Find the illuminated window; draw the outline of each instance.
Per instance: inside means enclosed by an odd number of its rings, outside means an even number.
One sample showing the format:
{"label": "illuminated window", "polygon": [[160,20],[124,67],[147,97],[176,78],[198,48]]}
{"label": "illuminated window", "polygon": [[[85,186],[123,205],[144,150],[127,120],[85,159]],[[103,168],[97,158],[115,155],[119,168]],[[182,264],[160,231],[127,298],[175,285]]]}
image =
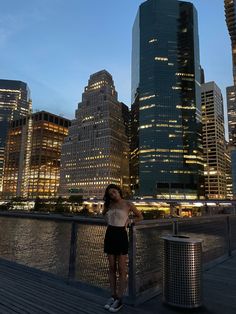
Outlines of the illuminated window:
{"label": "illuminated window", "polygon": [[153,98],[157,95],[149,95],[151,96],[147,96],[141,97],[140,96],[139,101],[142,101]]}
{"label": "illuminated window", "polygon": [[155,61],[159,61],[166,62],[168,61],[168,58],[166,57],[155,57]]}
{"label": "illuminated window", "polygon": [[153,43],[158,41],[156,40],[158,39],[154,38],[150,40],[149,39],[149,43]]}

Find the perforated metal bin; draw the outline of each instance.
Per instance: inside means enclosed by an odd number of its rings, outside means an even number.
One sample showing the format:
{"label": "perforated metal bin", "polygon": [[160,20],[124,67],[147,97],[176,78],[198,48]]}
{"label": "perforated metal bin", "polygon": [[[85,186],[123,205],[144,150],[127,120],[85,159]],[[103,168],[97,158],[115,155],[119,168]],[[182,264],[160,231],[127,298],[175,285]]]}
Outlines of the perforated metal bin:
{"label": "perforated metal bin", "polygon": [[202,305],[202,240],[198,239],[192,239],[188,237],[180,236],[166,236],[161,238],[164,240],[163,255],[163,302],[173,306],[185,308],[196,308]]}

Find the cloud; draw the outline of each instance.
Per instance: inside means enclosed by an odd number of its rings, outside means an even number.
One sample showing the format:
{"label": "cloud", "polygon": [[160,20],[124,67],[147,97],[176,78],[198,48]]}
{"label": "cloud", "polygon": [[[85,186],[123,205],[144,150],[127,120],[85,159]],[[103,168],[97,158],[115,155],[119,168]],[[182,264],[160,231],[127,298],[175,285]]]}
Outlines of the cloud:
{"label": "cloud", "polygon": [[3,46],[6,42],[10,35],[10,33],[8,30],[4,29],[1,29],[0,27],[0,46]]}
{"label": "cloud", "polygon": [[6,46],[9,41],[10,40],[17,34],[21,33],[24,30],[32,26],[32,23],[43,22],[44,18],[43,13],[42,15],[42,10],[36,7],[32,7],[16,13],[15,14],[3,12],[0,12],[0,47],[2,47]]}
{"label": "cloud", "polygon": [[5,45],[10,38],[12,34],[14,34],[17,30],[16,24],[17,24],[13,15],[7,15],[1,16],[0,14],[0,45],[1,47]]}
{"label": "cloud", "polygon": [[0,16],[0,46],[2,47],[6,46],[9,41],[13,36],[22,31],[25,27],[26,26],[25,17],[23,14],[5,14],[1,13]]}

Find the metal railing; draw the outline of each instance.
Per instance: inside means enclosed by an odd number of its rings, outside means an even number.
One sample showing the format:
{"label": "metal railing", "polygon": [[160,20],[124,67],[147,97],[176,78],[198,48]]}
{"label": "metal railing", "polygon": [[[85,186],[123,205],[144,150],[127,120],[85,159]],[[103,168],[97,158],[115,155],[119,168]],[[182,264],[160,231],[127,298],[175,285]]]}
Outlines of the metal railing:
{"label": "metal railing", "polygon": [[[105,221],[100,218],[68,217],[61,215],[29,214],[2,212],[0,216],[0,257],[57,275],[72,283],[93,289],[104,294],[109,288],[107,259],[103,251],[103,243],[106,227]],[[131,304],[141,303],[146,300],[161,292],[162,284],[162,236],[169,234],[183,234],[191,237],[203,239],[203,258],[205,267],[209,267],[218,260],[226,258],[232,255],[236,249],[236,215],[220,215],[216,216],[194,218],[144,221],[129,228],[129,249],[128,286],[126,301]]]}
{"label": "metal railing", "polygon": [[130,251],[130,256],[131,264],[136,263],[129,269],[130,287],[130,292],[129,296],[133,303],[141,303],[157,294],[161,293],[162,287],[162,261],[163,244],[161,237],[168,234],[176,234],[188,236],[191,238],[203,239],[203,257],[204,269],[210,268],[217,263],[229,257],[236,252],[236,215],[220,215],[215,216],[182,219],[174,219],[170,222],[166,221],[158,221],[148,224],[144,222],[135,226],[130,232],[132,235],[131,239],[133,240],[130,244],[132,248]]}

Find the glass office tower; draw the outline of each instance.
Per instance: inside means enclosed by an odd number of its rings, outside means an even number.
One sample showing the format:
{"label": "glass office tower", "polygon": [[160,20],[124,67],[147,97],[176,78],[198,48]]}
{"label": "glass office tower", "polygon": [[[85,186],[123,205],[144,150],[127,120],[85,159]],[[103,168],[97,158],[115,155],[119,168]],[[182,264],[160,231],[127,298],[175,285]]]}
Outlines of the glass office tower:
{"label": "glass office tower", "polygon": [[201,121],[201,99],[200,82],[201,76],[199,56],[199,47],[197,13],[193,4],[175,0],[149,0],[140,5],[133,29],[132,70],[132,86],[131,139],[131,187],[134,195],[162,198],[178,198],[195,199],[204,195],[203,167]]}
{"label": "glass office tower", "polygon": [[5,148],[7,137],[8,130],[11,120],[19,118],[27,115],[30,113],[31,109],[30,91],[26,83],[20,81],[0,79],[0,194],[2,190],[3,179],[4,157]]}
{"label": "glass office tower", "polygon": [[236,0],[224,0],[225,9],[225,13],[226,21],[227,25],[231,40],[232,50],[232,55],[233,69],[234,85],[236,85]]}
{"label": "glass office tower", "polygon": [[234,198],[236,195],[236,126],[235,128],[236,122],[236,117],[235,113],[236,109],[236,0],[224,0],[225,12],[226,21],[231,41],[232,51],[232,59],[233,73],[234,85],[227,87],[226,91],[227,93],[228,120],[229,138],[229,151],[231,155],[232,165],[232,170],[233,190]]}

